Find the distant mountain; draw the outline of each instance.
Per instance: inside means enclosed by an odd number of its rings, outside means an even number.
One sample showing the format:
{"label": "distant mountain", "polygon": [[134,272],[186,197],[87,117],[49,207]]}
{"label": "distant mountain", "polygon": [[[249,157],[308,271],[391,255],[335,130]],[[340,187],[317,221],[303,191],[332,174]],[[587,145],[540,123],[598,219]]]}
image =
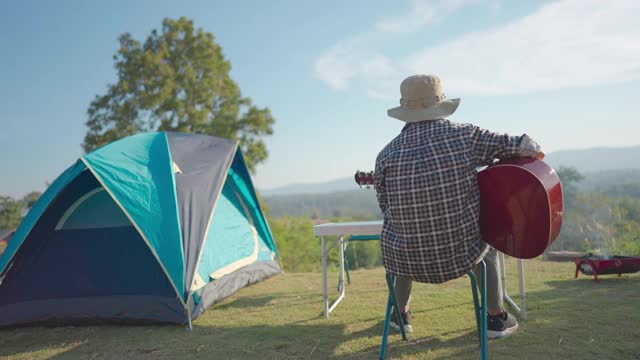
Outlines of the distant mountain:
{"label": "distant mountain", "polygon": [[599,192],[604,193],[610,196],[619,197],[640,197],[640,168],[635,169],[615,169],[592,172],[583,172],[584,178],[578,185],[579,191],[592,192]]}
{"label": "distant mountain", "polygon": [[342,178],[326,182],[293,184],[277,188],[261,190],[261,196],[266,197],[281,195],[306,194],[328,193],[333,192],[358,189],[353,177],[347,178]]}
{"label": "distant mountain", "polygon": [[318,194],[305,194],[277,195],[265,197],[264,200],[268,208],[269,215],[275,217],[280,217],[285,215],[302,216],[327,219],[333,217],[358,217],[364,219],[377,219],[381,217],[376,196],[374,190],[357,189],[355,190],[337,191],[328,193]]}
{"label": "distant mountain", "polygon": [[[274,195],[264,198],[270,216],[278,218],[285,215],[304,216],[313,218],[328,219],[334,217],[357,217],[363,219],[380,219],[380,213],[374,189],[357,189],[351,190],[311,194]],[[583,173],[586,178],[578,184],[579,192],[597,192],[613,198],[640,198],[640,169],[616,169],[605,171]]]}
{"label": "distant mountain", "polygon": [[562,165],[575,167],[581,172],[597,172],[605,170],[622,169],[640,169],[640,146],[632,146],[634,147],[614,148],[595,148],[579,150],[571,150],[559,151],[551,153],[545,158],[546,162],[553,167],[563,166]]}
{"label": "distant mountain", "polygon": [[[616,148],[596,148],[576,150],[569,150],[559,151],[547,154],[545,161],[553,167],[556,168],[560,166],[572,166],[577,168],[581,172],[586,173],[601,172],[607,170],[640,169],[640,146],[632,146],[634,147]],[[299,184],[294,184],[272,189],[261,189],[262,196],[267,197],[282,195],[321,194],[357,189],[353,177],[346,177],[326,182]]]}

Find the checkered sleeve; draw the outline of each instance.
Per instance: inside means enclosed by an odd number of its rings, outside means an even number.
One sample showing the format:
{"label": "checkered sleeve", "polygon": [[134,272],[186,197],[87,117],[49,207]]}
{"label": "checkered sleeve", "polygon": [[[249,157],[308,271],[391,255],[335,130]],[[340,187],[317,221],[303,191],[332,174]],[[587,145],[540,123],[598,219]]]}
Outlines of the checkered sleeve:
{"label": "checkered sleeve", "polygon": [[533,156],[540,152],[540,146],[527,135],[517,136],[511,136],[507,134],[503,134],[489,131],[478,127],[474,127],[472,135],[472,146],[478,165],[482,166],[491,164],[494,160],[519,156]]}
{"label": "checkered sleeve", "polygon": [[384,182],[384,176],[383,163],[381,153],[376,160],[374,175],[374,185],[379,206],[381,210],[384,216],[387,206],[386,201],[386,194]]}

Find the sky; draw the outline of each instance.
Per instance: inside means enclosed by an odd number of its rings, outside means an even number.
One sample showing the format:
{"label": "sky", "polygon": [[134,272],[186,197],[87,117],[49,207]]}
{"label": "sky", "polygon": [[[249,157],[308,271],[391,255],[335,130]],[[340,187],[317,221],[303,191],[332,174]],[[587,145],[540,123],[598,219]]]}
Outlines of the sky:
{"label": "sky", "polygon": [[488,0],[316,1],[114,1],[40,1],[7,2],[0,14],[0,195],[19,197],[33,190],[41,190],[82,155],[81,144],[86,132],[87,108],[92,99],[117,80],[112,57],[118,47],[117,37],[126,31],[141,41],[167,17],[185,16],[213,35],[232,65],[231,76],[256,106],[270,108],[275,118],[274,134],[266,139],[270,158],[258,167],[253,182],[262,190],[294,183],[320,182],[350,176],[357,170],[372,170],[378,152],[401,130],[403,123],[386,115],[386,110],[399,105],[399,83],[410,74],[436,74],[442,79],[446,97],[462,99],[459,109],[450,119],[497,131],[531,135],[547,153],[567,149],[640,145],[638,108],[640,92],[640,0],[583,0],[527,1]]}

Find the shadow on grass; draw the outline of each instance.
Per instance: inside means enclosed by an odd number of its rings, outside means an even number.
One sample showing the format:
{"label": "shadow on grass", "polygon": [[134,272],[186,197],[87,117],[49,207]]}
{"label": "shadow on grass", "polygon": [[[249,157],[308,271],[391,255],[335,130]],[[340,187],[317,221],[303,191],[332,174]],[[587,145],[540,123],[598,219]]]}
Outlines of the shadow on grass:
{"label": "shadow on grass", "polygon": [[[532,293],[531,298],[534,300],[540,300],[543,304],[547,302],[556,304],[556,308],[571,313],[575,310],[572,306],[593,305],[594,312],[607,313],[630,304],[636,304],[638,296],[640,298],[640,276],[630,276],[624,275],[620,277],[616,275],[612,275],[608,277],[601,277],[598,283],[593,280],[593,277],[584,277],[576,279],[558,280],[547,281],[545,284],[551,287],[550,290]],[[613,306],[612,308],[602,308],[606,304]],[[638,306],[639,313],[640,315],[640,306]]]}
{"label": "shadow on grass", "polygon": [[[1,342],[0,355],[24,359],[31,358],[30,354],[37,354],[38,358],[57,359],[154,359],[158,358],[179,359],[323,359],[331,358],[348,359],[370,359],[377,358],[382,327],[382,320],[374,325],[359,331],[346,334],[346,325],[325,323],[316,324],[268,326],[264,325],[223,327],[211,326],[195,326],[191,334],[182,326],[103,326],[44,328],[40,327],[15,330],[11,333],[0,331]],[[473,348],[475,333],[462,331],[455,337],[444,341],[439,338],[425,338],[411,339],[407,343],[399,341],[399,335],[390,335],[389,359],[404,354],[417,354],[422,352],[454,347],[462,351]],[[339,349],[345,342],[364,340],[374,344],[356,352],[337,355]]]}
{"label": "shadow on grass", "polygon": [[212,309],[221,309],[244,308],[271,306],[300,306],[308,304],[317,304],[319,295],[313,294],[290,293],[281,294],[255,297],[251,296],[243,296],[229,302],[224,302],[214,305]]}
{"label": "shadow on grass", "polygon": [[[569,278],[562,280],[551,280],[544,283],[546,287],[540,290],[529,292],[527,298],[529,317],[527,321],[520,321],[520,328],[513,336],[499,340],[489,341],[489,358],[494,359],[534,358],[545,359],[640,359],[640,330],[637,326],[640,320],[640,276],[627,274],[620,277],[616,275],[603,276],[599,283],[594,282],[593,277]],[[410,339],[408,343],[397,341],[391,343],[389,350],[389,358],[393,358],[411,355],[418,358],[457,359],[478,359],[477,337],[473,330],[461,333],[438,334],[437,338]],[[350,356],[344,356],[345,359],[358,359],[358,353]],[[378,348],[373,348],[368,350],[373,353]]]}
{"label": "shadow on grass", "polygon": [[239,298],[230,302],[222,304],[216,307],[220,309],[233,308],[240,308],[257,307],[261,307],[271,303],[274,298],[273,296],[261,296],[257,297],[245,297]]}
{"label": "shadow on grass", "polygon": [[30,332],[22,334],[20,330],[5,334],[0,331],[0,337],[4,337],[0,351],[0,357],[8,356],[20,359],[29,359],[34,352],[39,358],[56,359],[168,359],[323,359],[331,357],[335,350],[344,340],[345,325],[331,324],[314,325],[293,325],[271,326],[264,325],[224,327],[194,326],[193,332],[189,333],[183,326],[128,327],[110,326],[80,327],[69,327],[49,329],[41,328],[21,329]]}
{"label": "shadow on grass", "polygon": [[[474,359],[479,357],[479,344],[477,334],[475,330],[461,330],[459,331],[450,331],[441,333],[436,336],[422,337],[413,337],[410,333],[407,341],[402,341],[399,334],[390,334],[388,343],[386,359],[394,359],[404,356],[417,356],[421,359],[429,359],[433,358],[430,354],[444,351],[448,353],[445,357],[439,356],[438,359]],[[345,354],[332,357],[338,359],[377,359],[379,355],[383,324],[383,321],[370,329],[374,331],[371,336],[375,338],[375,345],[369,347],[361,351],[351,354]]]}
{"label": "shadow on grass", "polygon": [[[283,298],[270,296],[242,297],[222,305],[218,308],[258,308],[278,303],[284,307],[273,309],[281,313],[276,319],[280,324],[247,324],[243,317],[224,326],[216,324],[216,316],[210,316],[196,323],[193,332],[188,332],[184,326],[103,326],[44,328],[40,327],[0,330],[0,357],[6,356],[17,359],[45,358],[50,359],[231,359],[375,359],[378,355],[382,331],[384,303],[373,313],[371,326],[352,331],[354,327],[371,320],[359,319],[350,323],[338,323],[339,318],[302,320],[300,316],[288,320],[287,309],[296,302],[311,300],[304,295],[291,295]],[[490,359],[536,358],[543,359],[640,359],[640,330],[637,326],[640,321],[640,276],[603,277],[599,284],[590,278],[544,281],[544,286],[528,293],[529,320],[520,323],[520,329],[510,338],[489,342]],[[444,328],[438,335],[417,337],[411,333],[408,342],[401,342],[399,335],[390,335],[387,359],[406,357],[417,359],[477,359],[479,355],[478,341],[474,322],[466,328],[455,331]],[[441,312],[455,316],[462,310],[457,308],[470,302],[445,304],[429,310]]]}
{"label": "shadow on grass", "polygon": [[[640,276],[627,274],[620,277],[616,276],[602,277],[600,283],[595,283],[592,277],[545,281],[546,289],[529,292],[527,298],[529,320],[520,322],[520,329],[510,338],[489,341],[489,359],[535,358],[544,359],[640,359],[640,329],[636,324],[640,323]],[[462,331],[443,332],[431,337],[413,338],[410,333],[408,342],[401,342],[398,335],[391,336],[387,358],[391,359],[408,357],[420,359],[478,359],[479,353],[476,331],[470,328]],[[357,353],[338,356],[342,359],[373,359],[379,350],[379,341],[382,330],[382,321],[375,326],[374,336],[377,336],[378,344]],[[433,309],[439,311],[454,311],[455,307],[469,303],[444,305]]]}
{"label": "shadow on grass", "polygon": [[[472,302],[472,298],[467,301],[461,302],[459,303],[446,305],[424,309],[416,310],[413,307],[411,311],[413,315],[425,314],[437,311],[450,310],[454,308],[462,307],[467,309]],[[374,321],[379,319],[385,315],[385,308],[381,308],[381,315],[377,315],[367,319],[362,320],[364,321]],[[323,316],[322,312],[319,316]],[[382,322],[381,324],[381,332],[382,330]],[[467,310],[462,310],[465,311]],[[468,310],[471,311],[473,310]]]}
{"label": "shadow on grass", "polygon": [[521,349],[521,353],[532,358],[559,359],[640,359],[640,329],[636,326],[640,321],[640,304],[637,299],[640,298],[640,276],[633,275],[602,277],[600,283],[594,283],[593,277],[569,278],[565,280],[550,280],[545,282],[546,289],[527,293],[528,320],[520,323],[520,328],[513,337],[494,343],[490,343],[489,351],[492,359],[510,359],[515,349]]}

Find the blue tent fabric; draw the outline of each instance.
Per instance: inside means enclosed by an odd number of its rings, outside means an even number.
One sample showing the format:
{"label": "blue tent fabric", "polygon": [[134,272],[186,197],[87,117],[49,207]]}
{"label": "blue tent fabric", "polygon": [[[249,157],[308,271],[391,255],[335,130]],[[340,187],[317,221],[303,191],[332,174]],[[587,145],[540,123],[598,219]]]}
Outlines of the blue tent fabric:
{"label": "blue tent fabric", "polygon": [[[30,315],[32,321],[51,322],[68,318],[81,320],[89,314],[93,322],[109,319],[135,319],[140,322],[164,322],[168,319],[180,320],[185,316],[184,307],[176,296],[170,282],[151,252],[131,223],[107,228],[91,228],[57,229],[59,220],[67,210],[87,193],[100,188],[100,184],[90,172],[84,170],[52,202],[23,243],[0,287],[0,326],[16,322],[27,310],[32,309]],[[163,312],[140,311],[142,301],[153,301],[167,307]]]}
{"label": "blue tent fabric", "polygon": [[[184,301],[184,266],[182,241],[173,241],[169,239],[181,239],[172,173],[172,167],[165,133],[145,133],[128,137],[105,146],[87,155],[83,159],[89,168],[137,226],[156,254],[171,278],[178,294]],[[149,213],[154,213],[159,216],[149,216]]]}
{"label": "blue tent fabric", "polygon": [[78,199],[65,212],[56,225],[56,230],[84,229],[109,228],[127,226],[131,226],[131,222],[103,187],[99,187],[90,191]]}
{"label": "blue tent fabric", "polygon": [[0,257],[0,276],[4,273],[10,261],[29,233],[42,214],[53,200],[66,186],[70,182],[80,173],[86,168],[82,162],[77,162],[62,173],[49,187],[42,195],[27,214],[17,229],[10,242],[4,252]]}
{"label": "blue tent fabric", "polygon": [[236,141],[201,135],[173,133],[145,133],[128,137],[104,146],[84,156],[56,179],[26,216],[0,260],[0,326],[45,322],[63,323],[126,322],[141,323],[154,322],[189,323],[210,306],[245,286],[263,280],[280,272],[275,243],[259,204],[247,169]]}
{"label": "blue tent fabric", "polygon": [[232,182],[233,177],[228,177],[221,194],[216,205],[216,211],[206,238],[198,268],[198,275],[206,282],[221,277],[226,274],[232,272],[242,264],[253,263],[257,261],[266,248],[270,258],[271,253],[264,240],[259,234],[254,233],[254,223],[256,222],[248,211],[247,206],[239,195],[237,186]]}
{"label": "blue tent fabric", "polygon": [[246,199],[249,204],[250,211],[256,220],[257,222],[256,227],[262,239],[264,239],[271,250],[278,256],[276,245],[272,234],[265,217],[260,207],[256,193],[243,156],[241,152],[237,150],[232,166],[230,170],[230,174],[234,179],[243,198]]}

